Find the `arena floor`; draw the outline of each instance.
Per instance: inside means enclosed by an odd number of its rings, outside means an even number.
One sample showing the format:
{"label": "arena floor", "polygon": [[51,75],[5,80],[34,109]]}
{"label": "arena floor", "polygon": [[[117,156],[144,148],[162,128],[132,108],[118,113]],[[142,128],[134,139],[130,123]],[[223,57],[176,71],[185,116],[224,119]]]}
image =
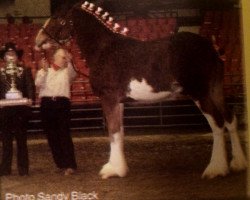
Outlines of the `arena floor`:
{"label": "arena floor", "polygon": [[[13,167],[13,175],[1,178],[1,199],[24,200],[40,199],[41,200],[71,199],[78,200],[89,199],[112,200],[210,200],[241,200],[245,199],[246,189],[246,172],[237,173],[232,173],[226,177],[222,177],[211,180],[205,180],[201,179],[202,172],[208,163],[210,158],[212,145],[212,136],[206,132],[193,132],[183,131],[183,133],[178,133],[179,131],[158,130],[136,131],[128,131],[126,138],[125,147],[128,164],[130,168],[129,175],[125,178],[113,178],[106,180],[102,180],[98,175],[101,166],[107,161],[109,153],[109,145],[108,138],[103,136],[103,132],[83,134],[75,133],[73,134],[77,160],[78,164],[78,170],[76,174],[67,177],[55,172],[55,169],[47,143],[43,136],[31,136],[28,141],[30,158],[30,175],[26,177],[18,177],[16,169],[16,161],[14,158]],[[241,132],[242,140],[245,145],[244,132]],[[230,150],[230,143],[227,142],[228,149]]]}

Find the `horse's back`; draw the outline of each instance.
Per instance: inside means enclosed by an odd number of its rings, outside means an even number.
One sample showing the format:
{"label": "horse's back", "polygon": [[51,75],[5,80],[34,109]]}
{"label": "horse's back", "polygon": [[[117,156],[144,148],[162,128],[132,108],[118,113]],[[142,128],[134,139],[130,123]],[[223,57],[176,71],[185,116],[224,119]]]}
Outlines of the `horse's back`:
{"label": "horse's back", "polygon": [[[104,87],[112,88],[114,89],[119,88],[119,90],[125,91],[132,80],[142,81],[144,79],[154,90],[158,92],[171,90],[171,88],[174,82],[178,82],[183,89],[183,93],[196,97],[204,96],[208,92],[211,81],[221,81],[221,75],[223,72],[223,68],[219,60],[217,53],[214,49],[212,43],[208,40],[196,34],[185,32],[181,32],[169,37],[158,40],[145,42],[127,38],[119,38],[108,46],[99,58],[98,65],[92,69],[92,85],[94,89],[99,91]],[[99,75],[101,71],[102,76]]]}

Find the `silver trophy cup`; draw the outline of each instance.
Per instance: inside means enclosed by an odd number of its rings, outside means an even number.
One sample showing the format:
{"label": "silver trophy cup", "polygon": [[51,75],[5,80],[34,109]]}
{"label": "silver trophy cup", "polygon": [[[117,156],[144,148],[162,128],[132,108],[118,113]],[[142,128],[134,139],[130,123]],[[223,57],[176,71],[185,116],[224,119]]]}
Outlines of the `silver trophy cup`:
{"label": "silver trophy cup", "polygon": [[[16,81],[16,77],[20,77],[23,72],[23,68],[17,66],[14,61],[10,60],[7,64],[6,68],[2,68],[1,71],[2,75],[6,76],[7,77],[7,74],[10,78],[10,83],[9,81],[10,88],[5,95],[5,99],[0,100],[0,107],[8,106],[25,105],[31,105],[31,101],[29,99],[25,98],[23,98],[22,92],[17,89],[15,79]],[[5,79],[7,80],[7,78]]]}
{"label": "silver trophy cup", "polygon": [[5,96],[6,99],[19,99],[23,98],[23,96],[21,92],[16,88],[15,78],[21,74],[22,72],[13,61],[9,61],[7,64],[7,66],[5,70],[5,73],[8,75],[10,75],[11,81],[10,86],[10,90],[8,91],[7,92]]}

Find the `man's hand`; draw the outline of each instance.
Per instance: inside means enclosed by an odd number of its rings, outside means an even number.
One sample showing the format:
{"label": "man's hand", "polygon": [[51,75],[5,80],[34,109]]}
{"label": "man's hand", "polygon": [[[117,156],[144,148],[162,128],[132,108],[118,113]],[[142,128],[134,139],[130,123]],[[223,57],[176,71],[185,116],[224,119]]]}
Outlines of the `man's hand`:
{"label": "man's hand", "polygon": [[40,62],[40,65],[41,67],[44,71],[48,71],[49,63],[44,57]]}

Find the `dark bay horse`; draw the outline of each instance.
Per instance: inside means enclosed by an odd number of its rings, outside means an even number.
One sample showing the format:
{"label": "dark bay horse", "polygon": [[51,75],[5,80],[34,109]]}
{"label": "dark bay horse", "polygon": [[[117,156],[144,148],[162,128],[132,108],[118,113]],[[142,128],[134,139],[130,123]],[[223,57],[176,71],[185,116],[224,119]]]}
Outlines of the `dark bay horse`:
{"label": "dark bay horse", "polygon": [[[123,177],[127,175],[128,169],[124,153],[123,108],[123,101],[129,98],[139,102],[155,102],[170,99],[174,99],[180,95],[187,95],[192,99],[202,112],[206,118],[212,130],[214,140],[211,159],[203,174],[204,178],[213,178],[217,176],[224,176],[229,173],[230,168],[235,171],[244,170],[247,166],[247,162],[244,155],[237,132],[237,121],[235,115],[229,110],[225,104],[223,93],[223,64],[210,41],[196,34],[185,32],[178,33],[166,38],[154,41],[140,41],[126,36],[128,30],[113,22],[113,18],[101,8],[87,2],[76,4],[68,10],[61,9],[54,16],[47,20],[43,27],[38,33],[36,37],[36,49],[43,48],[55,40],[63,44],[71,37],[73,33],[90,69],[90,83],[95,94],[100,97],[107,124],[110,140],[110,156],[108,161],[99,172],[103,179],[115,176]],[[226,128],[230,135],[232,146],[232,159],[229,168],[225,145],[224,132]]]}

